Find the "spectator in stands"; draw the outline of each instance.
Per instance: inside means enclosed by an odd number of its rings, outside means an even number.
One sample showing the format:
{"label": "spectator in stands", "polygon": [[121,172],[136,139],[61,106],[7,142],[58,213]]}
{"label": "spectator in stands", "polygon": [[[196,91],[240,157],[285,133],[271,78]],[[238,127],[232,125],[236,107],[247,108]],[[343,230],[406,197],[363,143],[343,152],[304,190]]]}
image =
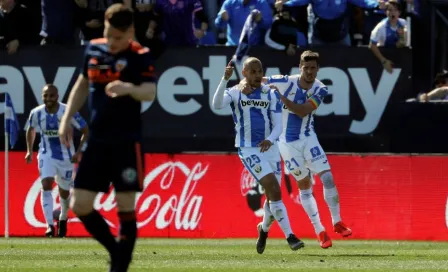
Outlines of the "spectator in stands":
{"label": "spectator in stands", "polygon": [[43,37],[41,45],[54,44],[67,45],[72,44],[76,44],[75,27],[75,15],[76,5],[73,0],[42,0],[42,21],[41,36]]}
{"label": "spectator in stands", "polygon": [[386,3],[386,12],[387,18],[379,23],[374,29],[371,34],[371,38],[369,47],[387,71],[387,72],[392,73],[393,69],[393,64],[389,59],[385,58],[379,49],[379,47],[399,48],[406,46],[406,20],[398,17],[400,16],[399,3],[395,0],[391,0]]}
{"label": "spectator in stands", "polygon": [[336,45],[351,46],[351,39],[349,33],[349,19],[347,10],[349,2],[350,3],[361,8],[371,9],[378,6],[377,0],[343,0],[339,1],[331,0],[277,0],[275,5],[278,11],[282,10],[284,5],[287,6],[302,6],[310,4],[312,5],[314,16],[315,16],[313,28],[312,45]]}
{"label": "spectator in stands", "polygon": [[227,26],[227,40],[226,45],[231,46],[238,45],[239,39],[247,17],[249,16],[254,9],[260,11],[260,15],[257,16],[256,20],[259,26],[259,33],[256,35],[260,38],[253,39],[254,43],[250,45],[262,44],[264,35],[267,29],[269,29],[272,23],[272,10],[269,5],[268,1],[264,0],[226,0],[222,6],[215,21],[216,26],[221,29]]}
{"label": "spectator in stands", "polygon": [[[159,17],[157,21],[151,21],[148,31],[156,32],[155,28],[157,25],[161,25],[163,30],[165,44],[171,46],[193,46],[197,45],[199,39],[201,39],[205,35],[208,28],[208,19],[204,11],[200,0],[155,0],[153,7],[155,12]],[[194,28],[194,20],[197,19],[200,21],[200,28]]]}
{"label": "spectator in stands", "polygon": [[104,14],[106,10],[110,5],[114,4],[114,0],[74,0],[80,9],[78,15],[79,24],[84,41],[90,41],[90,40],[103,37],[104,25]]}
{"label": "spectator in stands", "polygon": [[154,11],[153,6],[155,0],[136,0],[135,19],[135,34],[138,41],[143,45],[147,47],[151,50],[153,56],[158,57],[163,51],[164,46],[162,40],[162,30],[160,22],[158,22],[158,18]]}
{"label": "spectator in stands", "polygon": [[271,28],[267,32],[265,36],[265,43],[270,47],[279,50],[285,51],[287,55],[292,56],[296,55],[296,51],[298,39],[298,34],[299,28],[297,23],[291,16],[290,11],[284,9],[274,17],[274,21]]}
{"label": "spectator in stands", "polygon": [[427,102],[433,100],[444,100],[448,101],[448,72],[444,70],[444,72],[437,74],[435,80],[435,86],[436,88],[432,90],[428,93],[423,94],[419,96],[419,101],[422,102]]}
{"label": "spectator in stands", "polygon": [[33,33],[30,33],[30,29],[28,25],[27,18],[29,18],[29,14],[28,10],[25,6],[17,4],[15,0],[0,0],[0,48],[6,48],[9,54],[13,54],[17,52],[18,49],[21,44],[28,44],[32,41],[32,37]]}

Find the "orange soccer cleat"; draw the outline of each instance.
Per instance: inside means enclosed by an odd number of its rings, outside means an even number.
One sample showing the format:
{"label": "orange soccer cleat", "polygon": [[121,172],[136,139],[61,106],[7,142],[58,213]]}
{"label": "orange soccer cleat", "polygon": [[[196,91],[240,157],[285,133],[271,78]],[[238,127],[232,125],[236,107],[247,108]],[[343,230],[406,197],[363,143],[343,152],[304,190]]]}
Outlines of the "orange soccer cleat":
{"label": "orange soccer cleat", "polygon": [[334,225],[334,232],[338,233],[343,237],[347,237],[351,235],[352,235],[352,230],[345,225],[342,221],[340,221]]}
{"label": "orange soccer cleat", "polygon": [[326,232],[327,231],[323,231],[319,233],[318,238],[320,245],[323,249],[328,249],[326,248],[332,247],[332,242],[330,238]]}

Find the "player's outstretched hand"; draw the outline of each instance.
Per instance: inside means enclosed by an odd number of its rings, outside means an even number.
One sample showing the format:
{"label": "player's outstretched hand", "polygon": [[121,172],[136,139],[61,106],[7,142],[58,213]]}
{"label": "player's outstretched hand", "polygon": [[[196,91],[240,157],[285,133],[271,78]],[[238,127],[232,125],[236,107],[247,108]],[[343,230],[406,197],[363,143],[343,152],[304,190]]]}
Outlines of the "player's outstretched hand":
{"label": "player's outstretched hand", "polygon": [[73,135],[73,129],[70,122],[66,119],[68,118],[64,116],[61,120],[59,130],[59,136],[61,143],[67,147],[70,147],[71,140]]}
{"label": "player's outstretched hand", "polygon": [[118,97],[129,95],[129,83],[126,83],[118,80],[114,80],[116,81],[111,82],[105,86],[105,91],[108,96],[113,98]]}
{"label": "player's outstretched hand", "polygon": [[273,145],[271,141],[269,140],[264,140],[258,144],[258,147],[260,147],[260,152],[262,153],[269,150],[269,148]]}
{"label": "player's outstretched hand", "polygon": [[26,156],[25,157],[26,163],[29,164],[32,162],[32,158],[33,154],[31,152],[27,152]]}
{"label": "player's outstretched hand", "polygon": [[233,73],[234,68],[233,65],[233,60],[231,60],[228,64],[225,69],[224,78],[225,80],[229,80],[231,77]]}

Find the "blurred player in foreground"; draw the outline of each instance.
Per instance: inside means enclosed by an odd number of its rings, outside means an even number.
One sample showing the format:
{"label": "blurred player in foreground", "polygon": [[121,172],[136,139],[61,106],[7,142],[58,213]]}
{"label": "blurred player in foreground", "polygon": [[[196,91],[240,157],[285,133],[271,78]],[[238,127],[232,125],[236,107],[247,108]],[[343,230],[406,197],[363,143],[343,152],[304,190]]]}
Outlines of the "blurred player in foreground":
{"label": "blurred player in foreground", "polygon": [[73,114],[71,118],[67,121],[69,126],[73,126],[82,132],[81,142],[76,153],[72,139],[67,139],[69,145],[65,146],[61,143],[58,134],[58,130],[60,126],[60,121],[66,109],[66,105],[62,103],[58,102],[59,97],[57,87],[52,84],[48,84],[43,87],[42,94],[43,105],[38,106],[31,111],[27,125],[26,133],[27,151],[25,159],[27,163],[31,163],[33,156],[33,149],[36,132],[40,133],[41,137],[39,146],[39,150],[37,158],[40,177],[42,185],[41,198],[41,203],[44,216],[47,223],[47,229],[45,234],[48,238],[55,236],[55,231],[53,213],[53,201],[52,192],[53,182],[56,181],[59,189],[61,208],[61,212],[59,216],[58,231],[58,237],[65,237],[67,232],[67,220],[68,214],[70,189],[72,186],[72,177],[74,170],[74,163],[77,163],[81,154],[81,149],[84,145],[88,137],[88,128],[86,123],[79,113]]}
{"label": "blurred player in foreground", "polygon": [[268,230],[273,222],[272,216],[278,222],[285,235],[291,250],[297,250],[305,245],[292,232],[286,208],[282,200],[280,186],[281,175],[280,162],[280,156],[276,142],[282,130],[281,115],[281,104],[273,90],[266,86],[260,86],[263,75],[262,63],[257,58],[248,58],[243,65],[243,75],[254,90],[250,95],[243,95],[237,85],[226,90],[226,85],[233,72],[233,68],[229,64],[213,98],[213,106],[216,110],[230,105],[234,118],[236,134],[235,142],[241,161],[247,169],[264,188],[267,200],[264,204],[264,221],[257,226],[260,235],[257,241],[257,253],[262,254],[265,248]]}
{"label": "blurred player in foreground", "polygon": [[[137,237],[137,229],[135,209],[136,193],[142,191],[143,181],[143,158],[140,147],[141,133],[141,101],[153,101],[156,93],[156,86],[154,82],[153,71],[148,49],[133,41],[134,31],[132,10],[120,4],[114,4],[108,8],[105,14],[105,38],[91,41],[86,50],[82,72],[70,93],[68,107],[62,120],[59,132],[62,141],[66,143],[71,134],[69,122],[75,112],[79,110],[88,96],[91,119],[89,124],[91,132],[86,150],[80,163],[74,184],[72,208],[90,234],[107,249],[111,258],[110,271],[127,271],[129,266]],[[118,242],[116,241],[103,217],[93,207],[98,192],[108,192],[111,182],[114,187],[120,225]]]}
{"label": "blurred player in foreground", "polygon": [[[300,191],[300,200],[303,207],[313,225],[321,247],[328,248],[332,246],[332,242],[321,222],[316,201],[312,191],[313,182],[311,176],[312,172],[318,174],[324,186],[324,197],[332,216],[333,230],[344,237],[350,236],[353,232],[342,221],[340,213],[339,195],[331,172],[329,163],[325,153],[320,145],[314,130],[314,114],[328,92],[327,87],[316,78],[319,68],[319,54],[311,51],[306,51],[301,54],[300,63],[301,74],[288,76],[280,75],[264,78],[265,82],[276,88],[280,94],[280,98],[283,103],[283,131],[279,139],[279,145],[281,156],[285,163],[285,167],[291,172],[298,183]],[[251,89],[245,86],[242,91],[249,94]]]}

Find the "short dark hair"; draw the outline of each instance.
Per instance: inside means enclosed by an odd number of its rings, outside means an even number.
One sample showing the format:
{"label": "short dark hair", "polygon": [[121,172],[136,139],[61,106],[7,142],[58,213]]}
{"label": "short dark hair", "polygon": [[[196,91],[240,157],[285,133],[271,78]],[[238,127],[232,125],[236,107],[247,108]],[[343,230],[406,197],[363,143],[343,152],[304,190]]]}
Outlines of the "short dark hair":
{"label": "short dark hair", "polygon": [[134,18],[132,9],[127,7],[122,4],[113,4],[106,10],[105,15],[105,19],[112,27],[117,29],[123,32],[127,31],[133,24]]}
{"label": "short dark hair", "polygon": [[437,87],[437,85],[446,84],[448,80],[448,72],[446,71],[442,71],[444,72],[438,73],[435,77],[435,82],[434,82]]}
{"label": "short dark hair", "polygon": [[398,10],[400,11],[400,3],[398,1],[394,0],[389,0],[386,4],[386,9],[387,9],[391,6],[393,6]]}
{"label": "short dark hair", "polygon": [[307,50],[302,53],[300,59],[300,63],[301,65],[305,63],[303,62],[316,61],[319,66],[319,54],[316,52],[312,52],[314,51]]}

